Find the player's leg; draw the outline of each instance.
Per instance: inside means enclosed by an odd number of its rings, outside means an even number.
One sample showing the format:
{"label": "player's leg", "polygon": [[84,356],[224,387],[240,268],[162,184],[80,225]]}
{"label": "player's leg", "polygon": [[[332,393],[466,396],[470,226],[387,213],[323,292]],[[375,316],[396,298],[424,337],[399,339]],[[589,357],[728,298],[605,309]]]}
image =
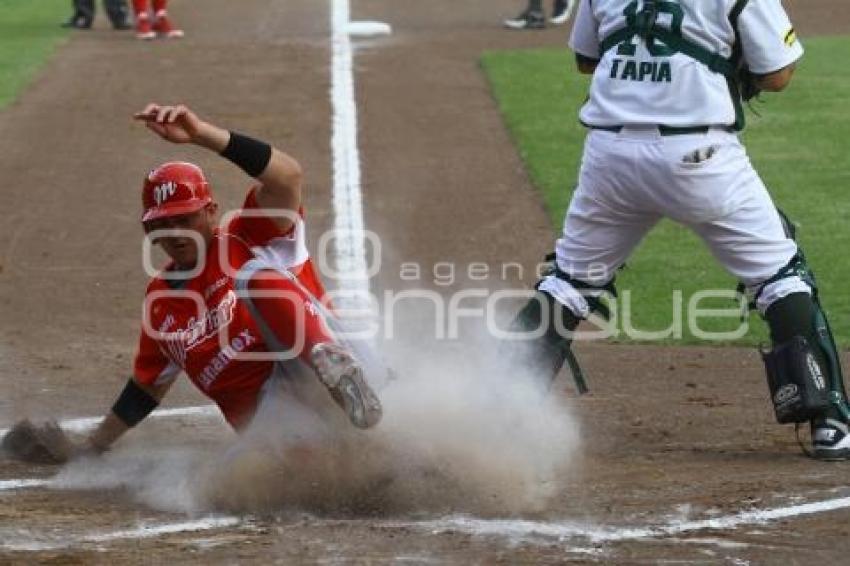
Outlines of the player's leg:
{"label": "player's leg", "polygon": [[[772,398],[779,422],[811,422],[815,456],[824,459],[850,459],[850,436],[847,429],[847,401],[837,349],[820,303],[814,276],[797,244],[759,177],[744,154],[736,159],[725,161],[716,175],[719,185],[729,186],[730,211],[710,221],[690,224],[721,263],[746,286],[755,306],[766,321],[770,330],[772,350],[764,356]],[[708,171],[702,171],[703,179],[715,177]]]}
{"label": "player's leg", "polygon": [[167,13],[167,0],[153,0],[154,18],[153,31],[163,37],[170,38],[180,38],[184,36],[184,32],[173,24]]}
{"label": "player's leg", "polygon": [[104,8],[111,23],[114,29],[119,30],[129,29],[130,25],[128,21],[129,14],[126,0],[103,0]]}
{"label": "player's leg", "polygon": [[148,40],[152,39],[157,36],[153,30],[148,0],[132,0],[135,21],[136,35],[137,39]]}
{"label": "player's leg", "polygon": [[516,18],[509,19],[504,21],[504,26],[510,29],[522,30],[523,29],[541,29],[545,27],[545,17],[542,4],[544,0],[529,0],[528,5],[524,11],[519,14]]}
{"label": "player's leg", "polygon": [[63,23],[63,27],[71,27],[79,29],[89,29],[92,25],[94,17],[94,0],[74,0],[73,5],[73,13],[70,19]]}
{"label": "player's leg", "polygon": [[556,243],[556,260],[553,271],[538,283],[536,293],[520,311],[512,324],[512,331],[530,338],[520,341],[514,351],[520,358],[522,365],[528,367],[545,383],[549,383],[571,355],[569,347],[578,324],[595,312],[605,317],[604,296],[613,295],[615,274],[646,234],[659,220],[659,214],[641,208],[637,203],[620,197],[633,193],[628,168],[618,169],[624,161],[619,141],[607,131],[588,135],[579,176],[579,185],[572,198],[564,223],[563,235]]}
{"label": "player's leg", "polygon": [[288,351],[305,363],[312,366],[311,351],[322,343],[334,343],[335,339],[324,319],[324,310],[317,306],[313,297],[292,277],[288,277],[275,270],[257,270],[247,283],[250,299],[257,311],[267,323],[270,331],[274,335],[277,351]]}
{"label": "player's leg", "polygon": [[350,350],[339,342],[326,322],[330,314],[297,280],[293,275],[270,269],[260,269],[253,272],[238,285],[243,292],[242,298],[248,305],[270,349],[280,352],[288,351],[314,370],[334,399],[345,411],[354,425],[360,428],[368,428],[375,425],[380,420],[382,412],[379,400],[369,386],[363,374],[362,366]]}

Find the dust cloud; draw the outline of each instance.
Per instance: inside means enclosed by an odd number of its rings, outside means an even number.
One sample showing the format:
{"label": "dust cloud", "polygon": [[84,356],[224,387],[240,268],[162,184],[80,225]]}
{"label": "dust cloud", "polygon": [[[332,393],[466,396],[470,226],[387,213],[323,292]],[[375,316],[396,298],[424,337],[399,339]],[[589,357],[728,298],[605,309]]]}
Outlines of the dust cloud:
{"label": "dust cloud", "polygon": [[[69,487],[125,487],[140,501],[158,509],[196,513],[215,511],[261,514],[306,513],[335,517],[428,515],[452,513],[500,516],[545,512],[553,497],[562,492],[578,454],[578,430],[565,405],[520,368],[512,367],[496,341],[472,332],[458,340],[428,340],[426,331],[415,340],[394,340],[378,347],[396,376],[377,390],[384,406],[384,419],[374,430],[356,431],[311,375],[274,380],[268,384],[262,405],[248,430],[228,447],[217,450],[190,447],[137,453],[127,448],[102,462],[76,461],[60,474],[60,484]],[[418,318],[410,311],[408,327],[417,333]],[[191,429],[182,429],[178,435],[191,434]],[[186,441],[172,434],[172,442]]]}

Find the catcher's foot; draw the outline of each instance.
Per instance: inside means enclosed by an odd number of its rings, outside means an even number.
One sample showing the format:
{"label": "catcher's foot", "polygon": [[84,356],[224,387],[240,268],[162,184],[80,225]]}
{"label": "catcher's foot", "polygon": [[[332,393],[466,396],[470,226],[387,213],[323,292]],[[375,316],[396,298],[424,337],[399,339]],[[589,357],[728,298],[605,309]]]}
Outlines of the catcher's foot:
{"label": "catcher's foot", "polygon": [[811,455],[816,459],[831,461],[840,461],[850,459],[850,431],[848,431],[848,425],[833,419],[828,418],[812,423],[812,438],[813,450]]}
{"label": "catcher's foot", "polygon": [[311,361],[320,380],[329,390],[335,401],[343,408],[352,424],[361,429],[371,428],[381,420],[382,408],[380,402],[366,381],[360,363],[343,347],[332,342],[315,345],[311,352]]}

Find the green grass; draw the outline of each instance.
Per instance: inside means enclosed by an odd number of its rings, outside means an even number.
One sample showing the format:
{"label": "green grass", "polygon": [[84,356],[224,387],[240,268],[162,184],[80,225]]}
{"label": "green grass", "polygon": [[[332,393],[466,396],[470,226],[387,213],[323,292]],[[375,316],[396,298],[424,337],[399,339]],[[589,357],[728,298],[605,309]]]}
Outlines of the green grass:
{"label": "green grass", "polygon": [[61,40],[67,36],[67,30],[62,29],[58,24],[70,15],[71,3],[67,0],[0,0],[0,108],[5,107],[14,100],[39,69]]}
{"label": "green grass", "polygon": [[[850,38],[834,37],[805,40],[806,53],[790,87],[784,93],[763,95],[764,103],[757,106],[761,118],[748,111],[748,127],[743,137],[753,162],[779,205],[799,224],[798,237],[818,277],[823,301],[840,344],[850,346],[850,227],[844,223],[850,215],[850,76]],[[575,71],[571,52],[563,49],[485,53],[482,62],[503,115],[534,183],[543,193],[554,227],[559,230],[574,186],[585,132],[577,121],[577,113],[586,96],[588,80]],[[666,220],[649,235],[618,278],[618,290],[630,291],[635,328],[654,331],[671,326],[672,290],[681,288],[686,305],[696,291],[707,288],[734,289],[736,281],[721,269],[695,235]],[[764,326],[756,315],[750,317],[750,332],[738,342],[750,344],[767,341]],[[703,328],[714,331],[731,330],[739,323],[734,319],[707,321]],[[686,327],[682,340],[691,343],[699,342]],[[729,306],[729,302],[714,302],[714,306]]]}

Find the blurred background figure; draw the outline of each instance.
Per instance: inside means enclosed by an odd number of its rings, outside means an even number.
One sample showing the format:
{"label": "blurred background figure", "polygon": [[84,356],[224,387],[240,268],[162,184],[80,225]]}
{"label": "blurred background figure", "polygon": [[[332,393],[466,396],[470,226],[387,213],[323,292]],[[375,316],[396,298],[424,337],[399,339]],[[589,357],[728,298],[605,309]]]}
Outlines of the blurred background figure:
{"label": "blurred background figure", "polygon": [[[504,24],[507,28],[520,30],[525,29],[542,29],[546,27],[546,18],[543,9],[543,0],[529,0],[527,8],[516,18],[505,20]],[[549,21],[555,25],[562,25],[568,21],[572,13],[576,0],[553,0],[553,6],[552,15]]]}
{"label": "blurred background figure", "polygon": [[[73,15],[61,26],[79,29],[90,29],[94,20],[95,12],[95,0],[73,0],[72,4],[73,8]],[[128,12],[127,0],[103,0],[103,6],[114,29],[119,30],[123,30],[130,29],[131,26],[128,20]]]}
{"label": "blurred background figure", "polygon": [[[147,0],[133,0],[133,7],[135,15],[136,27],[136,34],[137,38],[145,40],[150,40],[157,37],[172,38],[180,38],[184,36],[183,30],[175,27],[168,17],[166,8],[167,4],[167,0],[153,0],[151,3]],[[152,4],[153,14],[153,18],[151,18],[150,7],[148,4]]]}

